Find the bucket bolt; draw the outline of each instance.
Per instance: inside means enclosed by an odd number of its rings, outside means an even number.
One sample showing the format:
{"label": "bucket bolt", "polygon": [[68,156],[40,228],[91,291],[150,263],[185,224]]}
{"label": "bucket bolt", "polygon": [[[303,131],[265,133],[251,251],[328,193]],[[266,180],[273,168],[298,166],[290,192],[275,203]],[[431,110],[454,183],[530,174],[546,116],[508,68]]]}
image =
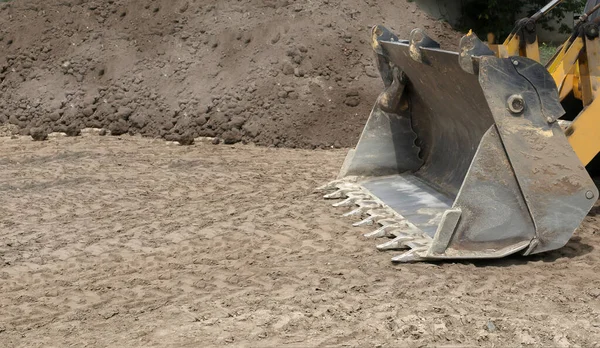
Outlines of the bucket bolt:
{"label": "bucket bolt", "polygon": [[591,191],[587,191],[586,194],[586,198],[589,199],[593,199],[594,197],[594,193],[590,190]]}
{"label": "bucket bolt", "polygon": [[525,106],[525,102],[522,96],[518,95],[513,95],[508,98],[508,107],[511,113],[516,114],[521,114],[524,110]]}

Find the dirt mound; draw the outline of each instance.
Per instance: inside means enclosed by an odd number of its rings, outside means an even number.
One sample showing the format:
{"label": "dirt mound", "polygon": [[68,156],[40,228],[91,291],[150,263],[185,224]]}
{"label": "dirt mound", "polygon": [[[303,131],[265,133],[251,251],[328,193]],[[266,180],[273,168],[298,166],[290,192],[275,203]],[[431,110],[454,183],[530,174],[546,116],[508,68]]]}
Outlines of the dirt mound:
{"label": "dirt mound", "polygon": [[87,127],[105,128],[116,134],[130,133],[173,140],[201,136],[217,136],[227,143],[250,141],[264,145],[304,147],[352,146],[357,139],[382,84],[374,68],[369,41],[369,28],[375,24],[384,24],[405,38],[414,27],[424,28],[447,48],[455,47],[460,37],[445,24],[428,18],[413,3],[401,1],[389,2],[325,0],[321,1],[254,0],[207,2],[194,0],[114,1],[51,0],[16,1],[0,5],[0,122],[18,126],[22,134],[57,131],[67,132]]}

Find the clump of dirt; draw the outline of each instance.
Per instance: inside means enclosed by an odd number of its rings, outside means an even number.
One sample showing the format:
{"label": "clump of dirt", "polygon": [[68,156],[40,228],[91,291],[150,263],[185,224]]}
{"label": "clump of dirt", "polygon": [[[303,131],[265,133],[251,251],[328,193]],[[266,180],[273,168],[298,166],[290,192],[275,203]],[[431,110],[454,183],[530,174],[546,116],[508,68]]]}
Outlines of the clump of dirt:
{"label": "clump of dirt", "polygon": [[384,24],[405,38],[414,27],[423,28],[446,48],[454,48],[460,37],[444,23],[433,20],[419,10],[414,3],[399,1],[386,3],[357,0],[292,1],[288,0],[234,0],[214,2],[191,0],[134,0],[126,1],[32,0],[0,3],[0,123],[18,126],[21,134],[40,134],[56,131],[72,133],[87,127],[104,128],[116,135],[128,133],[184,141],[200,136],[219,137],[226,143],[251,142],[263,145],[310,148],[352,146],[358,137],[382,84],[374,66],[369,41],[370,26]]}

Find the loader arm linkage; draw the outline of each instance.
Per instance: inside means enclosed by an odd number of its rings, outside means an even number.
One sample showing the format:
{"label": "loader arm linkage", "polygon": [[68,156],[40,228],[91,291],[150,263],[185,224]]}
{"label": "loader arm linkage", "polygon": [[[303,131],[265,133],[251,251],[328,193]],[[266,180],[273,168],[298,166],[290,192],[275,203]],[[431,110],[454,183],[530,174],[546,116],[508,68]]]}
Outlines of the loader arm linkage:
{"label": "loader arm linkage", "polygon": [[519,20],[509,35],[501,45],[490,45],[490,48],[494,51],[496,56],[503,58],[507,58],[513,56],[523,56],[534,60],[540,63],[540,55],[537,35],[536,32],[536,21],[548,13],[565,0],[552,0],[546,5],[533,15],[530,17]]}
{"label": "loader arm linkage", "polygon": [[[546,66],[557,86],[560,100],[564,101],[571,95],[582,101],[582,108],[574,115],[565,115],[566,119],[573,120],[568,122],[565,132],[571,145],[584,165],[588,165],[600,152],[600,101],[595,101],[600,87],[600,52],[599,29],[600,18],[596,15],[600,7],[600,0],[589,0],[586,5],[586,12],[575,25],[572,35],[553,56]],[[557,0],[552,1],[530,18],[526,18],[519,21],[502,45],[489,45],[496,55],[501,58],[517,56],[527,57],[539,62],[540,58],[535,21],[563,1]]]}

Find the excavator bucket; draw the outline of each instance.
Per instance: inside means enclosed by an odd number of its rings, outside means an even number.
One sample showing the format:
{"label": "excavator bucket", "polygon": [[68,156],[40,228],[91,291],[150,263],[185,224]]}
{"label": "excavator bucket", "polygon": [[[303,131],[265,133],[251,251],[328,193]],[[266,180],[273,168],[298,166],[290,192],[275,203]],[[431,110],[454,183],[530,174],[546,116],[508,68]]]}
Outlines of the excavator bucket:
{"label": "excavator bucket", "polygon": [[328,193],[325,198],[339,200],[333,205],[350,209],[345,215],[356,218],[355,226],[373,225],[375,230],[366,237],[389,238],[376,247],[381,250],[405,250],[391,260],[398,262],[445,259],[498,258],[517,253],[527,255],[560,248],[564,246],[590,210],[598,197],[598,190],[573,150],[557,121],[564,113],[558,98],[557,88],[551,76],[542,65],[524,57],[498,58],[473,34],[466,35],[461,41],[459,53],[444,50],[421,30],[414,29],[409,40],[400,40],[384,27],[375,26],[371,34],[377,63],[385,88],[378,98],[356,147],[350,151],[336,180],[320,188]]}

